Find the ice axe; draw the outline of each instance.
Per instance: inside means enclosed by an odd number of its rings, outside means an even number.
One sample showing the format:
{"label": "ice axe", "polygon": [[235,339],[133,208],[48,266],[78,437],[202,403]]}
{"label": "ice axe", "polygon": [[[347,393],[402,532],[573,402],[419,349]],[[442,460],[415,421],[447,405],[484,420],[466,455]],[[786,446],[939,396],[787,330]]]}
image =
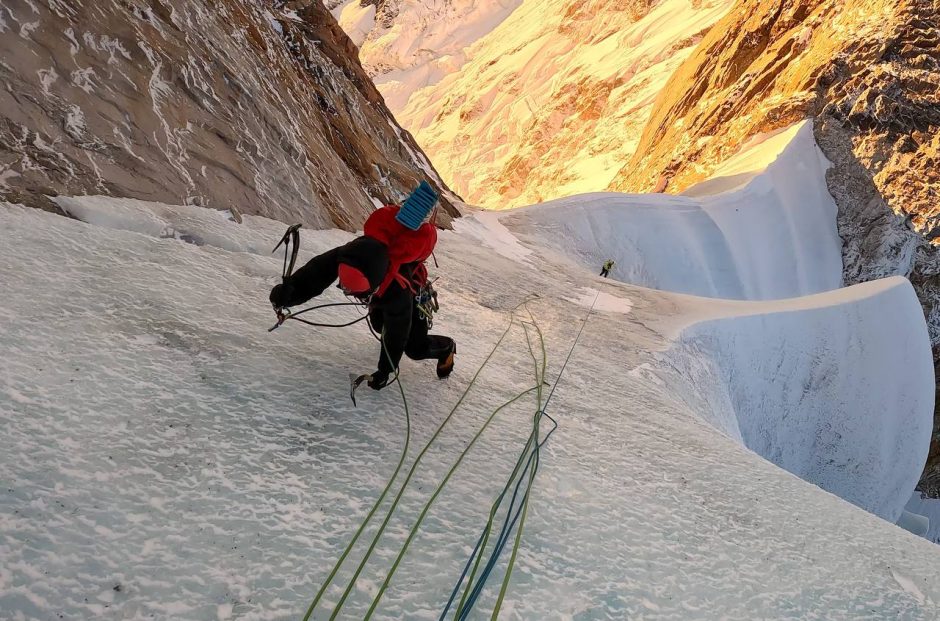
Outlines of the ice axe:
{"label": "ice axe", "polygon": [[357,401],[356,403],[355,393],[358,387],[364,382],[371,381],[372,377],[370,374],[364,374],[357,376],[352,373],[349,374],[350,382],[350,397],[355,407],[357,407]]}

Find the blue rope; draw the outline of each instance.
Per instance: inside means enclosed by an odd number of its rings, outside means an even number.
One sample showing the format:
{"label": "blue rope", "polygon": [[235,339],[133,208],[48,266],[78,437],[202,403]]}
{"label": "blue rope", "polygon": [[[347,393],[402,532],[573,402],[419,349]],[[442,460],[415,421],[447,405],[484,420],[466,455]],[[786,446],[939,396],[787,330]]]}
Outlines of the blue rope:
{"label": "blue rope", "polygon": [[477,555],[485,535],[485,529],[478,539],[473,551],[468,559],[460,576],[439,618],[439,621],[444,621],[444,620],[458,593],[461,585],[466,577],[470,567]]}
{"label": "blue rope", "polygon": [[[545,411],[580,339],[587,322],[594,310],[599,295],[598,291],[583,322],[544,405],[538,413],[533,433],[537,433],[538,423],[543,415],[553,422],[552,428],[541,442],[537,441],[515,486],[512,497],[497,540],[484,568],[472,589],[459,616],[459,621],[464,621],[470,613],[509,538],[522,512],[531,491],[531,484],[538,469],[540,450],[558,427],[558,422]],[[483,531],[460,576],[438,620],[444,620],[457,595],[471,565],[478,554],[482,554],[481,545],[487,530],[485,526]],[[518,507],[514,509],[515,502],[521,485],[530,467],[533,467],[533,474],[529,479],[529,483]],[[508,483],[497,498],[495,505],[500,506],[508,488]]]}
{"label": "blue rope", "polygon": [[[539,414],[548,418],[553,424],[552,428],[541,442],[536,443],[528,459],[525,467],[518,477],[510,502],[509,509],[505,517],[498,537],[488,560],[467,600],[464,608],[459,619],[463,621],[468,617],[476,601],[479,597],[489,577],[496,565],[522,513],[522,509],[531,491],[531,482],[537,473],[540,460],[540,450],[558,427],[557,421],[542,410]],[[525,476],[531,467],[534,473],[530,478],[518,507],[516,503],[522,483],[527,480]]]}
{"label": "blue rope", "polygon": [[[461,618],[468,614],[473,602],[478,596],[483,584],[491,572],[498,557],[504,548],[521,513],[521,502],[513,514],[513,507],[517,498],[521,483],[532,464],[538,451],[548,440],[557,427],[557,421],[544,411],[540,413],[552,421],[553,427],[541,442],[537,444],[530,456],[524,469],[520,474],[512,496],[507,514],[494,548],[496,554],[492,554],[475,586],[475,595],[472,593],[465,608],[467,612],[463,614]],[[439,619],[443,621],[449,611],[472,564],[478,553],[486,532],[484,528],[461,574]],[[500,505],[508,488],[508,484],[497,499],[496,504]]]}

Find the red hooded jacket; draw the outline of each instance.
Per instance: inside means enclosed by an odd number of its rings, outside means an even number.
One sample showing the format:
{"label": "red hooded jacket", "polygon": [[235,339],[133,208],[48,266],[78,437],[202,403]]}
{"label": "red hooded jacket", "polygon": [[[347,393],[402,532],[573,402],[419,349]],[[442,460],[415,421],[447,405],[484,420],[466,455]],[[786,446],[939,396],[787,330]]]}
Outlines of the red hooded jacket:
{"label": "red hooded jacket", "polygon": [[399,205],[387,205],[373,212],[364,224],[364,234],[385,244],[388,248],[389,260],[389,267],[385,278],[375,293],[381,297],[393,280],[398,280],[403,287],[410,288],[407,278],[398,271],[405,264],[425,261],[433,252],[437,239],[437,230],[431,223],[423,223],[417,230],[413,231],[399,223],[395,218],[399,209]]}

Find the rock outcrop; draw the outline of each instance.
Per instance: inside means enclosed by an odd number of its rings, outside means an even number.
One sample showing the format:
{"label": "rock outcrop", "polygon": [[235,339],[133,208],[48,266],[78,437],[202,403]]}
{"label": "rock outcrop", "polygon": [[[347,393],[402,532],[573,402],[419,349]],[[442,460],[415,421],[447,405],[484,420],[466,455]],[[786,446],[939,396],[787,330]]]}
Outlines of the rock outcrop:
{"label": "rock outcrop", "polygon": [[[322,227],[358,228],[376,204],[398,200],[423,177],[453,199],[411,136],[400,128],[358,61],[357,50],[319,0],[8,0],[0,13],[0,77],[0,199],[55,209],[48,196],[96,194],[224,208]],[[444,198],[442,224],[458,213],[449,200]]]}

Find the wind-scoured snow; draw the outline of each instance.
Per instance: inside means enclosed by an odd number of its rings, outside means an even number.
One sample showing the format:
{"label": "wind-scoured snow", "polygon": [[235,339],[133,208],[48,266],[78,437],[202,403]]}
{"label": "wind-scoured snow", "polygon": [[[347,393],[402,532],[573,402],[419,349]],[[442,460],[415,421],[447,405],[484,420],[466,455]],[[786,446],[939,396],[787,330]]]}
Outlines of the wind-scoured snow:
{"label": "wind-scoured snow", "polygon": [[396,4],[393,22],[376,24],[375,6],[362,6],[358,0],[351,0],[336,7],[333,12],[343,29],[360,48],[363,65],[373,74],[387,104],[396,113],[403,109],[414,91],[435,85],[446,76],[459,70],[467,60],[466,50],[493,31],[522,4],[522,0],[392,0],[385,5]]}
{"label": "wind-scoured snow", "polygon": [[[519,218],[472,219],[440,237],[437,253],[441,309],[434,330],[455,337],[460,348],[453,377],[439,382],[430,363],[403,361],[401,378],[412,414],[411,460],[453,407],[525,296],[538,294],[518,318],[537,323],[545,337],[549,381],[553,384],[585,318],[587,323],[548,408],[560,426],[544,447],[517,560],[500,616],[507,619],[935,619],[940,608],[939,548],[850,503],[892,519],[905,507],[923,461],[933,402],[932,364],[923,320],[908,282],[896,278],[805,298],[768,302],[716,300],[660,291],[600,278],[584,257],[609,250],[554,236],[561,220],[578,219],[581,212],[531,208]],[[285,225],[248,215],[241,224],[209,210],[106,199],[59,199],[78,221],[3,203],[0,207],[0,352],[0,473],[0,611],[11,618],[299,619],[391,473],[404,443],[404,410],[397,389],[359,391],[359,409],[348,400],[348,373],[374,369],[379,347],[362,325],[339,331],[288,323],[273,332],[267,292],[280,276],[282,256],[269,254]],[[380,619],[436,619],[526,438],[537,406],[533,397],[500,412],[433,506],[376,613]],[[536,383],[524,329],[518,320],[438,439],[427,453],[339,618],[362,618],[420,510],[465,445],[495,407]],[[340,231],[303,231],[300,262],[351,237]],[[489,617],[506,562],[503,557],[472,618]],[[343,589],[333,585],[314,618],[327,618]],[[330,309],[319,319],[348,319],[356,309]],[[761,441],[780,450],[780,468],[773,454],[759,455]],[[323,301],[344,299],[332,288]]]}
{"label": "wind-scoured snow", "polygon": [[[932,430],[932,418],[924,414],[933,410],[933,368],[924,362],[932,357],[922,310],[908,280],[896,276],[852,288],[778,302],[758,302],[722,308],[722,318],[700,322],[684,331],[671,358],[680,377],[691,377],[692,401],[711,423],[780,467],[890,521],[898,520],[923,467]],[[713,315],[718,309],[710,306],[704,313]]]}
{"label": "wind-scoured snow", "polygon": [[334,16],[358,48],[363,43],[375,24],[376,5],[364,5],[357,0],[349,0],[331,11]]}
{"label": "wind-scoured snow", "polygon": [[[699,322],[681,331],[671,361],[681,377],[691,377],[692,405],[718,428],[781,467],[893,522],[899,518],[925,458],[933,421],[923,414],[933,408],[933,369],[922,362],[931,357],[923,312],[909,282],[899,277],[868,284],[865,300],[846,309],[844,301],[858,297],[857,290],[837,290],[841,285],[840,241],[834,224],[836,207],[824,183],[827,161],[814,143],[811,122],[754,141],[720,169],[718,177],[691,189],[685,196],[602,194],[578,196],[501,214],[497,220],[526,235],[529,242],[596,268],[607,258],[615,259],[614,277],[634,284],[713,297],[764,300],[826,293],[791,300],[745,304],[726,301],[688,302],[690,308],[700,307]],[[862,401],[846,400],[851,394],[866,394]],[[886,482],[881,486],[867,486],[872,479]],[[474,231],[461,221],[461,230]]]}

